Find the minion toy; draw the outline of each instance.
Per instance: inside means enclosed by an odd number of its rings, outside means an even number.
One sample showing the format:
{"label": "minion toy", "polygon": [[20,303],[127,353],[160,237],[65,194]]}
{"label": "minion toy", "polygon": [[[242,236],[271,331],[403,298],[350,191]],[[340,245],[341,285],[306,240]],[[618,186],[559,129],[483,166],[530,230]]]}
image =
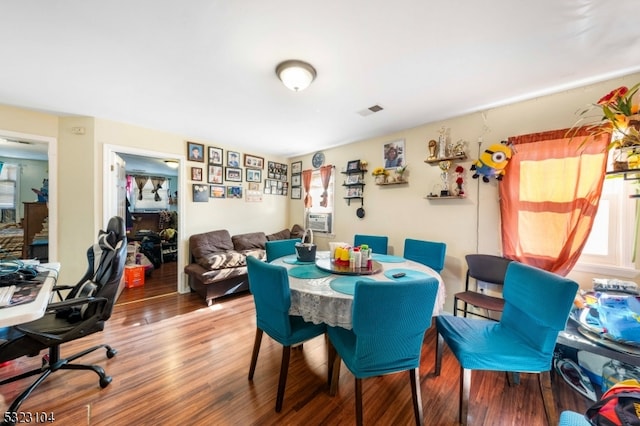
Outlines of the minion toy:
{"label": "minion toy", "polygon": [[512,150],[506,141],[503,141],[499,144],[494,144],[488,147],[473,164],[470,168],[475,173],[471,176],[475,179],[482,175],[483,182],[489,182],[490,178],[494,177],[498,180],[502,180],[505,173],[504,170],[512,156]]}

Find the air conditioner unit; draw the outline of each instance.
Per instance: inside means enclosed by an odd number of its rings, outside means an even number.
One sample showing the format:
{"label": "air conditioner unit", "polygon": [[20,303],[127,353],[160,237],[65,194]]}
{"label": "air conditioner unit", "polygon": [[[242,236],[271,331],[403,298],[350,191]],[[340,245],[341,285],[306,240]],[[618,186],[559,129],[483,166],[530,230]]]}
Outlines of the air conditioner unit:
{"label": "air conditioner unit", "polygon": [[330,231],[331,217],[331,213],[308,213],[307,227],[313,231],[319,232],[323,232],[327,233]]}

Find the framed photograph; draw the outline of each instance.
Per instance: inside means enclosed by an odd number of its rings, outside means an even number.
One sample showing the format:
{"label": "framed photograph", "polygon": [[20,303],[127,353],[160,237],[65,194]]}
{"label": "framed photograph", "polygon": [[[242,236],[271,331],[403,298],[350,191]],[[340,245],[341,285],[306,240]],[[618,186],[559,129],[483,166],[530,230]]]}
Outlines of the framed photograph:
{"label": "framed photograph", "polygon": [[264,158],[251,155],[247,154],[244,154],[244,167],[262,169],[264,168]]}
{"label": "framed photograph", "polygon": [[302,161],[297,161],[299,162],[293,162],[291,165],[291,173],[293,174],[297,174],[302,172]]}
{"label": "framed photograph", "polygon": [[194,184],[192,185],[193,195],[193,201],[196,202],[208,202],[209,196],[209,190],[208,185],[198,184]]}
{"label": "framed photograph", "polygon": [[241,168],[231,167],[226,167],[225,170],[225,180],[233,182],[242,182],[242,170]]}
{"label": "framed photograph", "polygon": [[225,198],[225,194],[226,194],[225,190],[225,186],[219,185],[211,185],[209,186],[210,190],[210,198]]}
{"label": "framed photograph", "polygon": [[352,161],[349,161],[347,165],[347,172],[356,171],[358,171],[360,168],[360,160],[356,160]]}
{"label": "framed photograph", "polygon": [[203,169],[199,167],[191,167],[191,179],[194,181],[202,181],[203,179],[202,175]]}
{"label": "framed photograph", "polygon": [[260,191],[260,187],[259,183],[253,182],[249,182],[248,185],[248,190],[251,191]]}
{"label": "framed photograph", "polygon": [[292,187],[291,190],[291,198],[294,199],[300,199],[302,198],[301,193],[302,195],[302,188],[300,187]]}
{"label": "framed photograph", "polygon": [[215,147],[208,147],[208,163],[212,165],[217,165],[222,166],[223,164],[223,149]]}
{"label": "framed photograph", "polygon": [[253,169],[247,168],[246,171],[246,181],[249,182],[261,182],[262,180],[262,170],[257,169]]}
{"label": "framed photograph", "polygon": [[357,174],[346,175],[346,180],[345,182],[347,185],[358,184],[360,183],[360,176]]}
{"label": "framed photograph", "polygon": [[223,182],[223,166],[209,165],[208,168],[208,177],[207,179],[208,183],[215,184],[222,184]]}
{"label": "framed photograph", "polygon": [[[301,186],[301,174],[292,174],[291,179],[291,186],[293,187],[297,187]],[[358,175],[353,175],[356,176]]]}
{"label": "framed photograph", "polygon": [[273,179],[285,181],[287,180],[288,167],[286,164],[269,161],[268,164],[268,178]]}
{"label": "framed photograph", "polygon": [[383,144],[383,163],[385,169],[390,169],[405,165],[405,158],[406,154],[405,149],[405,143],[404,139],[403,139]]}
{"label": "framed photograph", "polygon": [[204,162],[204,145],[202,144],[191,142],[187,142],[187,155],[189,161]]}
{"label": "framed photograph", "polygon": [[230,167],[236,167],[234,168],[240,167],[240,153],[233,151],[227,151],[227,166]]}
{"label": "framed photograph", "polygon": [[227,186],[226,197],[229,198],[242,199],[243,195],[241,186]]}

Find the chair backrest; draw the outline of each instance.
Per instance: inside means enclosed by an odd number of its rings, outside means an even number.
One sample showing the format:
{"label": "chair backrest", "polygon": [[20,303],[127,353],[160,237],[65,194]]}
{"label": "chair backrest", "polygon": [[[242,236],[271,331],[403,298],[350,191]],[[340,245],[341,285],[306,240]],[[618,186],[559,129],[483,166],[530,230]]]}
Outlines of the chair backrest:
{"label": "chair backrest", "polygon": [[289,239],[269,241],[265,242],[265,246],[267,262],[270,262],[280,257],[293,254],[296,254],[295,244],[301,242],[301,238],[297,238],[295,239]]}
{"label": "chair backrest", "polygon": [[433,269],[437,272],[440,273],[444,267],[446,251],[446,244],[441,242],[433,242],[406,238],[404,246],[404,258],[420,263]]}
{"label": "chair backrest", "polygon": [[508,265],[513,260],[498,256],[483,254],[470,254],[465,256],[468,267],[467,274],[467,289],[470,277],[483,282],[499,285],[503,285]]}
{"label": "chair backrest", "polygon": [[374,254],[388,254],[388,236],[365,235],[361,234],[356,234],[354,237],[354,248],[363,244],[367,244]]}
{"label": "chair backrest", "polygon": [[508,266],[503,289],[503,296],[505,300],[505,306],[500,322],[500,327],[505,327],[545,355],[551,360],[557,337],[560,331],[564,329],[579,286],[576,282],[544,270],[517,262],[511,262]]}
{"label": "chair backrest", "polygon": [[256,310],[257,326],[276,340],[282,341],[291,335],[291,325],[288,312],[291,304],[289,284],[286,268],[264,262],[252,256],[247,256],[247,267],[250,290],[253,295]]}
{"label": "chair backrest", "polygon": [[[105,298],[107,302],[105,306],[100,309],[101,315],[100,320],[106,320],[110,317],[124,270],[127,253],[127,243],[124,219],[114,216],[109,220],[106,231],[100,231],[98,237],[98,243],[89,248],[87,252],[88,269],[83,278],[70,292],[66,299],[91,296]],[[98,308],[96,306],[82,309],[82,317],[86,318],[94,315]]]}
{"label": "chair backrest", "polygon": [[432,276],[421,279],[402,282],[358,281],[355,286],[352,314],[353,330],[357,338],[355,358],[359,369],[366,376],[405,370],[418,367],[424,334],[431,323],[431,318],[438,290],[438,280]]}

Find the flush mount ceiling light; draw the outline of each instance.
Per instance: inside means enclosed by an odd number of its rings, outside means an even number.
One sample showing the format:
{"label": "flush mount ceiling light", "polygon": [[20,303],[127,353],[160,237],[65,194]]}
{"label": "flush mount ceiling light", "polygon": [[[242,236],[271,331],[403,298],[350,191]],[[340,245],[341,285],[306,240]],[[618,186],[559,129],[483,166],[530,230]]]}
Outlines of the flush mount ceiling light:
{"label": "flush mount ceiling light", "polygon": [[179,162],[174,160],[164,160],[165,164],[169,167],[173,169],[177,169],[179,166]]}
{"label": "flush mount ceiling light", "polygon": [[307,88],[315,78],[317,74],[313,66],[305,62],[297,60],[288,60],[279,64],[276,68],[276,74],[286,87],[294,91],[301,91]]}

